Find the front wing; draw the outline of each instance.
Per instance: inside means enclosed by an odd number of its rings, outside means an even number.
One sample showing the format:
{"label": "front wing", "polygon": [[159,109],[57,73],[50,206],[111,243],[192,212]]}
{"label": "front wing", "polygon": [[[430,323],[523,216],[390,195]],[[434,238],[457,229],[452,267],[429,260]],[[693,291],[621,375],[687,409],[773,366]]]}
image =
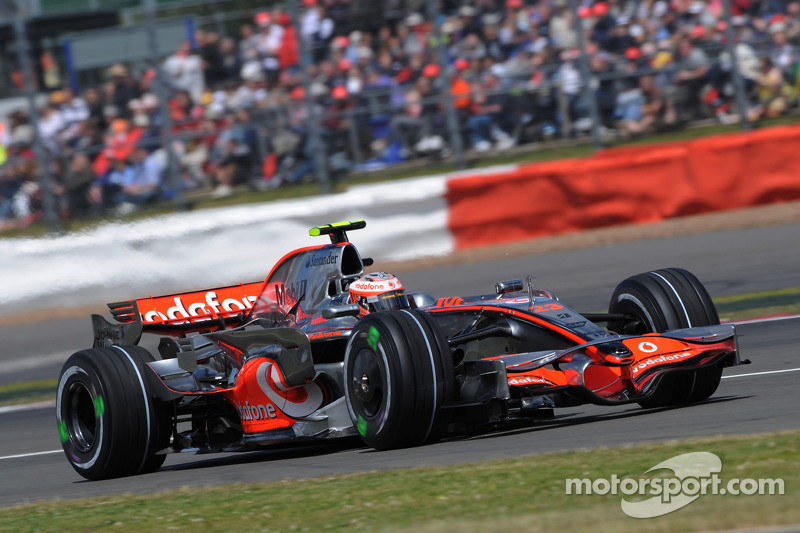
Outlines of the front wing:
{"label": "front wing", "polygon": [[543,395],[564,391],[568,391],[591,403],[608,405],[626,403],[643,400],[653,395],[664,377],[671,373],[692,371],[716,365],[733,366],[740,364],[735,327],[728,324],[672,331],[662,334],[651,334],[640,336],[622,336],[585,343],[565,350],[514,354],[492,358],[503,362],[509,387],[520,387],[526,395]]}

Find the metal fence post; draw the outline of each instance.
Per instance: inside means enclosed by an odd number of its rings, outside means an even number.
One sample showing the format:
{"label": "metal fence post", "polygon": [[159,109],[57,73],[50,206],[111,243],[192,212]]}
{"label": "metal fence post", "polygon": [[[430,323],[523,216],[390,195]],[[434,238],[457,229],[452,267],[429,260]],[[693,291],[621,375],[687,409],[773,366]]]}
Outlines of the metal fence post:
{"label": "metal fence post", "polygon": [[37,165],[38,183],[43,192],[43,215],[49,230],[53,232],[62,232],[56,200],[53,192],[49,167],[50,159],[46,154],[39,129],[39,118],[36,99],[31,62],[29,57],[30,49],[27,35],[26,20],[24,8],[17,2],[17,9],[13,15],[17,52],[24,81],[25,93],[29,108],[29,117],[33,132],[33,149]]}
{"label": "metal fence post", "polygon": [[466,168],[463,146],[459,124],[452,96],[450,84],[447,78],[448,68],[445,49],[435,0],[427,0],[426,9],[429,19],[433,22],[434,30],[434,37],[436,45],[437,55],[437,61],[439,68],[439,77],[443,82],[441,87],[444,100],[447,127],[449,131],[451,144],[455,161],[455,165],[458,170],[462,170]]}
{"label": "metal fence post", "polygon": [[731,70],[736,94],[737,104],[740,110],[740,123],[743,130],[748,132],[752,127],[747,113],[748,109],[747,98],[743,81],[737,59],[735,38],[732,19],[731,8],[731,0],[722,0],[723,10],[723,14],[726,25],[725,33],[726,39],[726,49],[731,60]]}
{"label": "metal fence post", "polygon": [[[348,131],[349,141],[352,147],[354,162],[357,164],[363,163],[363,160],[359,143],[359,136],[355,118],[355,113],[351,110],[348,109],[344,115],[348,123]],[[341,115],[344,112],[340,111]]]}
{"label": "metal fence post", "polygon": [[569,7],[574,19],[574,26],[580,55],[578,60],[582,81],[583,98],[586,100],[589,107],[592,124],[591,128],[594,145],[596,150],[601,150],[604,148],[600,130],[600,117],[596,98],[591,86],[591,74],[584,36],[582,32],[581,23],[581,19],[579,15],[576,0],[569,0]]}
{"label": "metal fence post", "polygon": [[162,116],[161,129],[161,138],[167,153],[167,181],[175,190],[174,202],[178,210],[182,211],[186,209],[182,187],[180,171],[174,149],[173,125],[167,101],[169,95],[166,87],[166,83],[160,60],[154,18],[154,0],[143,0],[143,9],[151,62],[156,73],[154,84],[159,101],[159,111]]}
{"label": "metal fence post", "polygon": [[572,131],[573,122],[566,95],[563,91],[563,82],[559,81],[557,84],[558,91],[557,98],[557,104],[558,110],[561,115],[562,119],[561,129],[562,135]]}
{"label": "metal fence post", "polygon": [[308,114],[309,140],[314,160],[314,172],[320,185],[323,194],[332,193],[327,168],[327,154],[321,138],[320,123],[311,89],[311,81],[309,73],[309,68],[311,64],[310,52],[307,41],[303,37],[301,30],[299,0],[290,0],[289,4],[291,12],[291,22],[294,28],[299,46],[300,56],[300,66],[302,74],[302,82],[305,93],[305,102]]}

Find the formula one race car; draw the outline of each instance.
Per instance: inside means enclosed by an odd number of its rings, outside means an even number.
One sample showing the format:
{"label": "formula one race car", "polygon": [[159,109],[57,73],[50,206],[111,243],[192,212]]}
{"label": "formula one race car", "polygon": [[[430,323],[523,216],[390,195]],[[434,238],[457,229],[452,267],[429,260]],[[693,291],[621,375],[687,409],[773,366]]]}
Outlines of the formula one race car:
{"label": "formula one race car", "polygon": [[[62,369],[57,390],[57,423],[66,457],[79,474],[91,480],[156,471],[170,452],[242,451],[283,442],[359,435],[367,445],[379,449],[416,446],[435,441],[445,435],[539,417],[557,407],[587,403],[613,405],[637,402],[644,407],[665,406],[704,400],[716,391],[723,367],[740,364],[734,326],[721,324],[708,292],[692,273],[672,267],[633,276],[616,286],[607,314],[580,314],[563,303],[550,291],[533,288],[530,279],[497,282],[495,294],[434,299],[429,293],[405,293],[401,283],[388,273],[364,274],[373,260],[361,257],[345,232],[366,227],[358,220],[313,228],[310,235],[329,235],[332,243],[295,250],[281,259],[263,282],[108,304],[116,324],[93,314],[94,346],[71,355]],[[143,332],[160,335],[159,358],[137,345]]]}

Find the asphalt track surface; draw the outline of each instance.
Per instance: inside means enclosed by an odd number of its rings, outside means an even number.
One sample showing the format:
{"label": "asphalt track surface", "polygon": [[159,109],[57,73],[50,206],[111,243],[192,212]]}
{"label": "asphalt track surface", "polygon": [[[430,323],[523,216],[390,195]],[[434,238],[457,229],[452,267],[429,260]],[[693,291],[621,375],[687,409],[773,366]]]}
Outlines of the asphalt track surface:
{"label": "asphalt track surface", "polygon": [[[760,432],[800,428],[800,386],[800,318],[745,323],[738,327],[742,356],[753,364],[726,370],[720,387],[710,401],[684,408],[647,410],[632,406],[607,407],[585,406],[558,410],[554,419],[536,422],[532,426],[465,438],[453,438],[428,447],[375,453],[352,441],[312,447],[294,447],[242,454],[169,455],[164,467],[154,474],[99,482],[86,482],[72,470],[60,450],[52,406],[19,410],[0,410],[0,506],[44,500],[67,499],[131,492],[151,492],[171,487],[216,485],[221,483],[276,481],[394,468],[415,467],[521,456],[528,454],[702,436]],[[683,266],[699,276],[713,296],[800,286],[800,224],[777,226],[665,238],[549,254],[458,264],[448,268],[404,272],[401,279],[409,290],[427,290],[438,296],[491,292],[495,281],[534,275],[537,286],[554,289],[563,301],[583,312],[604,310],[615,284],[631,274],[668,266]],[[3,344],[0,362],[2,382],[56,377],[67,355],[91,343],[88,317],[1,328]]]}

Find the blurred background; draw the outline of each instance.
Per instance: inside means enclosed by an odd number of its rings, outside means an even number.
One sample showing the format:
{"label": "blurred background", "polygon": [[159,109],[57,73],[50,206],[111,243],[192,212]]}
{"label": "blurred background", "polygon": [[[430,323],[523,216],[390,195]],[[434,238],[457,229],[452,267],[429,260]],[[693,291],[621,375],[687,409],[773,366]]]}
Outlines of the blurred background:
{"label": "blurred background", "polygon": [[324,194],[352,176],[445,162],[462,169],[482,159],[574,142],[590,143],[597,149],[636,138],[702,125],[738,123],[743,130],[760,120],[795,113],[799,103],[800,2],[781,0],[301,0],[289,2],[145,0],[1,0],[0,15],[0,232],[42,223],[54,231],[75,220],[125,216],[154,204],[185,210],[196,198],[219,199],[243,192],[257,192],[312,183]]}

